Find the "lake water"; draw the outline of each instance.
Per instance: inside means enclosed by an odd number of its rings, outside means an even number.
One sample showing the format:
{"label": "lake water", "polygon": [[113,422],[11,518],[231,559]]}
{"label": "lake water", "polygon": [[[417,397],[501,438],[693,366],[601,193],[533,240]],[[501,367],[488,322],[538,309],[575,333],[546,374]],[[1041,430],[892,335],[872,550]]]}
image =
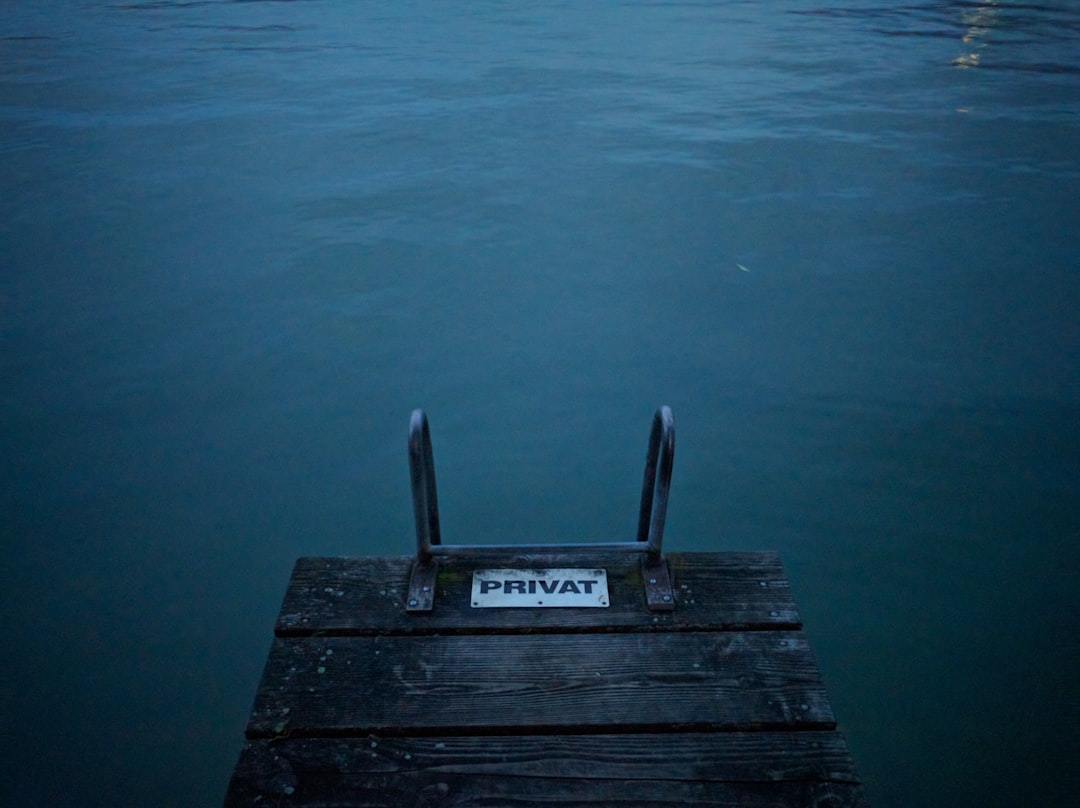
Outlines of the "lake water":
{"label": "lake water", "polygon": [[13,2],[0,13],[0,410],[2,414],[0,615],[6,628],[0,683],[0,803],[15,806],[214,806],[224,797],[293,560],[300,555],[408,554],[415,547],[405,447],[409,411],[423,406],[431,421],[446,542],[621,540],[632,536],[650,418],[660,403],[673,407],[679,436],[665,544],[671,550],[777,549],[784,560],[838,718],[875,807],[1063,805],[1076,795],[1080,713],[1080,9],[1072,2],[402,2]]}

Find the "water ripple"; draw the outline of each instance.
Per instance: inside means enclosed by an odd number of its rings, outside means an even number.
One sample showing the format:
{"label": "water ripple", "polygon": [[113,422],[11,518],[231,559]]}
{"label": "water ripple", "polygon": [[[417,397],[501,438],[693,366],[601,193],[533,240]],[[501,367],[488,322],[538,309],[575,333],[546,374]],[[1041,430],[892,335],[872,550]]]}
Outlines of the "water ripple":
{"label": "water ripple", "polygon": [[957,41],[960,51],[951,61],[955,67],[1048,74],[1074,74],[1080,71],[1080,10],[1077,6],[1059,7],[1041,4],[997,2],[989,0],[985,2],[926,3],[880,8],[857,8],[830,7],[790,12],[795,15],[833,20],[852,20],[869,26],[868,31],[890,38],[932,38]]}

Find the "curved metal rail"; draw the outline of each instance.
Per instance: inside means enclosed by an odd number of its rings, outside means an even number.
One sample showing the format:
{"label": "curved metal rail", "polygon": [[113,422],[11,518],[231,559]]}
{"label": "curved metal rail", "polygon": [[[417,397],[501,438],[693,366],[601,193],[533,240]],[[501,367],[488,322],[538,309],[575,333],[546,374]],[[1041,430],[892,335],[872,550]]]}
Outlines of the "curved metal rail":
{"label": "curved metal rail", "polygon": [[465,556],[502,551],[522,553],[557,553],[579,551],[607,551],[643,553],[647,601],[650,609],[667,610],[673,607],[668,570],[662,559],[662,543],[674,457],[674,420],[670,407],[662,406],[655,411],[650,434],[643,480],[636,541],[630,542],[613,542],[513,545],[442,544],[441,539],[432,446],[427,416],[422,409],[412,411],[409,430],[409,454],[412,495],[417,539],[417,559],[410,582],[408,611],[430,611],[433,601],[437,556]]}

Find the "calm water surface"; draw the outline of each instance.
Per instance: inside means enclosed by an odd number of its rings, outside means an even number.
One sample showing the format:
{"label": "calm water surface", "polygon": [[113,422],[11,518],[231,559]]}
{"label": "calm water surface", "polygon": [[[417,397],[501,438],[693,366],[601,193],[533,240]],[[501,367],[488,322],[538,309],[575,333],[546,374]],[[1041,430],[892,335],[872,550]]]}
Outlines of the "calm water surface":
{"label": "calm water surface", "polygon": [[785,561],[840,722],[875,807],[1064,805],[1077,789],[1080,397],[1080,11],[1070,2],[715,2],[68,2],[3,3],[0,18],[0,528],[3,532],[0,803],[13,806],[218,805],[225,791],[292,562],[298,555],[408,553],[413,544],[404,437],[410,409],[422,405],[431,416],[446,540],[489,542],[622,539],[633,533],[648,422],[657,404],[673,406],[680,436],[665,544],[676,550],[777,549]]}

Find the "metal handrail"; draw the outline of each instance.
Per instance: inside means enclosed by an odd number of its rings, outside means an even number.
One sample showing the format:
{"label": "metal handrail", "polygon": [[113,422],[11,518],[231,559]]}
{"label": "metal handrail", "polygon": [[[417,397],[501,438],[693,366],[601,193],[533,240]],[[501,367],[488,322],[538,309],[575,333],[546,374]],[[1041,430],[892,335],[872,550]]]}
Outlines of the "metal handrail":
{"label": "metal handrail", "polygon": [[418,547],[418,557],[423,565],[431,561],[433,547],[441,545],[441,538],[432,447],[428,422],[424,410],[416,409],[411,413],[408,449],[409,453],[412,495]]}
{"label": "metal handrail", "polygon": [[668,406],[660,406],[654,415],[651,429],[642,489],[637,537],[638,542],[647,542],[649,554],[660,556],[673,464],[675,435],[673,414]]}
{"label": "metal handrail", "polygon": [[434,556],[474,555],[478,553],[507,550],[523,553],[546,553],[605,550],[646,553],[652,560],[661,558],[663,532],[669,493],[674,451],[674,421],[670,407],[662,406],[654,414],[647,453],[636,541],[563,544],[513,545],[478,545],[474,544],[442,545],[439,522],[432,446],[427,418],[422,409],[414,410],[410,419],[409,453],[413,504],[417,536],[418,559],[423,566],[429,564]]}

